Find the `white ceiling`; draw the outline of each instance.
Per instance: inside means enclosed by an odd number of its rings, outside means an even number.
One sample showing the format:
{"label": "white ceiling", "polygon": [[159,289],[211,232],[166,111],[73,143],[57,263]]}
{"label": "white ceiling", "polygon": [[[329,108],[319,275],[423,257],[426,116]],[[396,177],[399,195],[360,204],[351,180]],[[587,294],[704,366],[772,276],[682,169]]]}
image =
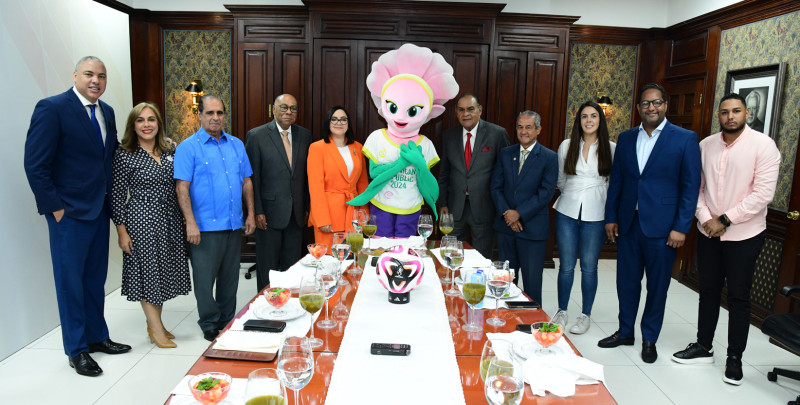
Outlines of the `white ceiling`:
{"label": "white ceiling", "polygon": [[[503,12],[581,16],[576,24],[644,28],[664,28],[738,2],[741,0],[610,0],[603,1],[590,0],[456,0],[462,2],[507,4]],[[133,8],[148,9],[152,11],[187,11],[226,12],[225,4],[250,5],[303,5],[301,0],[166,0],[119,0]],[[434,1],[450,2],[455,0],[436,0]],[[431,0],[414,0],[418,1],[433,1]]]}

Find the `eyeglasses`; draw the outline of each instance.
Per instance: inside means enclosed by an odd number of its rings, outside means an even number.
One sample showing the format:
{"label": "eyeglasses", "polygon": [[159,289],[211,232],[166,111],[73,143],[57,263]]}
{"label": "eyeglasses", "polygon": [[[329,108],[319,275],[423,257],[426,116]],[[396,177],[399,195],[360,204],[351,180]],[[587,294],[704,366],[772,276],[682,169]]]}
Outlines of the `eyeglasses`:
{"label": "eyeglasses", "polygon": [[335,125],[335,124],[339,123],[343,124],[347,124],[348,122],[348,118],[346,117],[336,118],[338,117],[331,117],[330,122],[330,123]]}
{"label": "eyeglasses", "polygon": [[281,112],[286,112],[290,110],[292,113],[296,113],[298,111],[298,107],[296,106],[290,106],[283,104],[284,105],[280,105],[279,108]]}
{"label": "eyeglasses", "polygon": [[643,108],[649,108],[651,104],[655,107],[658,108],[662,106],[665,102],[665,101],[660,99],[656,99],[654,100],[644,100],[640,101],[638,105]]}

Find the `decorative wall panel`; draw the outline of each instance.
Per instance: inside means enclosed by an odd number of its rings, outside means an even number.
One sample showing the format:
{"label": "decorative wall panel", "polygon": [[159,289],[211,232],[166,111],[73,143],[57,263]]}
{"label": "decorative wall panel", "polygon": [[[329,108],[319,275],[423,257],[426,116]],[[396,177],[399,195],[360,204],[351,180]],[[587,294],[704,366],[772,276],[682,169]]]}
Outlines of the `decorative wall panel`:
{"label": "decorative wall panel", "polygon": [[[781,152],[782,161],[776,193],[771,207],[782,210],[787,210],[791,190],[792,176],[798,145],[798,132],[800,132],[800,118],[798,108],[800,104],[800,54],[797,49],[800,42],[800,12],[794,12],[722,31],[714,106],[714,111],[718,109],[719,100],[723,95],[727,71],[784,62],[788,63],[779,123],[778,147]],[[714,119],[712,125],[712,132],[720,131],[718,121]]]}
{"label": "decorative wall panel", "polygon": [[179,142],[197,131],[199,127],[198,117],[191,111],[191,95],[184,90],[193,78],[202,80],[205,94],[213,93],[220,96],[228,110],[224,131],[230,134],[231,122],[234,116],[231,111],[231,31],[205,30],[164,30],[164,54],[165,124],[168,136]]}
{"label": "decorative wall panel", "polygon": [[612,113],[607,120],[611,139],[616,141],[618,134],[625,130],[629,129],[631,120],[631,108],[635,95],[635,85],[637,46],[579,43],[572,43],[570,60],[565,139],[570,133],[575,115],[579,106],[589,100],[597,101],[598,90],[604,92],[613,100]]}

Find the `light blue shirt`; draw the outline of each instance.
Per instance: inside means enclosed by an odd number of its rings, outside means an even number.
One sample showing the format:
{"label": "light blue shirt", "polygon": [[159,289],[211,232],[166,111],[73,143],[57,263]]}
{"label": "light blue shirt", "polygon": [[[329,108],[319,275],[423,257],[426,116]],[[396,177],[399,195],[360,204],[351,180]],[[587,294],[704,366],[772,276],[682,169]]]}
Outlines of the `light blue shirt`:
{"label": "light blue shirt", "polygon": [[252,176],[252,169],[242,141],[232,135],[222,132],[219,141],[202,129],[180,143],[176,150],[174,161],[174,178],[191,182],[189,191],[194,217],[201,232],[231,230],[240,229],[243,225],[242,195],[243,179]]}
{"label": "light blue shirt", "polygon": [[641,174],[662,131],[667,122],[665,118],[658,127],[652,131],[652,135],[648,136],[647,132],[644,129],[642,124],[640,124],[636,145],[637,156],[639,172]]}

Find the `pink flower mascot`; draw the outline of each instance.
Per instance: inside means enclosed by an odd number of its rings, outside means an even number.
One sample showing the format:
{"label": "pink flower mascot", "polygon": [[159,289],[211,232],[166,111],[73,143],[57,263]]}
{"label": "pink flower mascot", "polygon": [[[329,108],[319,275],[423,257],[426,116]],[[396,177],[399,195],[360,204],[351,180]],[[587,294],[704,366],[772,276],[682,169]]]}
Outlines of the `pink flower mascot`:
{"label": "pink flower mascot", "polygon": [[437,181],[429,169],[440,160],[432,142],[419,132],[420,127],[445,111],[444,104],[458,94],[458,85],[453,76],[453,69],[439,53],[433,53],[430,49],[410,44],[405,44],[398,49],[383,54],[373,65],[366,82],[379,113],[387,121],[387,128],[377,129],[369,135],[363,147],[363,152],[370,161],[370,174],[373,179],[366,191],[347,203],[354,206],[370,203],[370,212],[376,215],[378,223],[377,236],[405,238],[415,234],[423,200],[434,208],[439,193]]}

